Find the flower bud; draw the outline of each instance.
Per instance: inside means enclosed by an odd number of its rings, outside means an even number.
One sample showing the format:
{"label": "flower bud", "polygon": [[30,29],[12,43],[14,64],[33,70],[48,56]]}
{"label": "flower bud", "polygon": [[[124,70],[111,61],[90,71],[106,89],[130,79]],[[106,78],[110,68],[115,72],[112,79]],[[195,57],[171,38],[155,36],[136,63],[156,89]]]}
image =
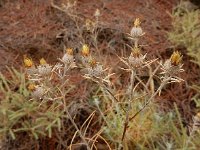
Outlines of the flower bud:
{"label": "flower bud", "polygon": [[41,60],[40,58],[40,65],[38,67],[38,72],[41,76],[45,76],[50,74],[52,69],[52,68],[53,67],[48,64],[47,63],[43,57]]}
{"label": "flower bud", "polygon": [[103,73],[104,69],[103,71],[103,66],[99,64],[98,64],[94,58],[90,58],[88,62],[89,64],[90,65],[86,68],[87,74],[88,75],[91,77],[100,77]]}
{"label": "flower bud", "polygon": [[43,58],[40,59],[40,64],[43,65],[47,64],[46,60]]}
{"label": "flower bud", "polygon": [[146,55],[142,55],[140,49],[138,47],[134,47],[132,50],[131,54],[128,59],[129,62],[132,67],[137,68],[143,65],[144,63],[144,62]]}
{"label": "flower bud", "polygon": [[69,65],[72,63],[74,63],[73,49],[69,48],[67,50],[66,48],[66,53],[64,55],[61,60],[64,64]]}
{"label": "flower bud", "polygon": [[24,63],[25,67],[29,68],[33,66],[34,65],[32,60],[25,55],[24,56]]}
{"label": "flower bud", "polygon": [[32,83],[28,85],[28,90],[33,91],[36,89],[36,85],[33,83]]}
{"label": "flower bud", "polygon": [[181,64],[182,58],[181,54],[177,51],[173,52],[173,53],[170,58],[165,61],[164,64],[163,64],[161,69],[163,70],[162,74],[164,74],[172,76],[176,75],[178,72],[182,72],[183,71],[182,67],[183,65]]}
{"label": "flower bud", "polygon": [[132,38],[136,40],[137,39],[143,35],[144,35],[144,33],[141,27],[140,28],[140,23],[141,23],[138,17],[134,22],[134,26],[132,27],[130,35],[132,36]]}
{"label": "flower bud", "polygon": [[138,18],[136,18],[134,22],[134,27],[139,27],[141,23],[140,19]]}
{"label": "flower bud", "polygon": [[89,56],[89,48],[85,43],[82,47],[82,51],[81,52],[82,56],[86,56],[84,57]]}
{"label": "flower bud", "polygon": [[176,66],[180,64],[182,60],[182,57],[180,52],[176,51],[174,51],[170,58],[172,65],[175,65]]}
{"label": "flower bud", "polygon": [[67,48],[66,50],[66,54],[71,55],[73,55],[73,49],[71,48]]}

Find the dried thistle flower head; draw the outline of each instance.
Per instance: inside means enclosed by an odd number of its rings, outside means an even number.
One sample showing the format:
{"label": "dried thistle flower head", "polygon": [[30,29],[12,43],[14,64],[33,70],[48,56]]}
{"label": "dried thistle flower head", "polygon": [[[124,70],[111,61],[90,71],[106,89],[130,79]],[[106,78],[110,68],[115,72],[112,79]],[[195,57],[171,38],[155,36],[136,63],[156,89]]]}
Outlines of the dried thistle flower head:
{"label": "dried thistle flower head", "polygon": [[130,66],[134,68],[138,68],[144,64],[146,55],[142,55],[141,52],[140,48],[136,47],[135,46],[132,50],[132,51],[128,59]]}
{"label": "dried thistle flower head", "polygon": [[45,90],[42,86],[35,85],[34,83],[30,83],[28,86],[28,90],[31,91],[31,97],[38,99],[38,98],[42,98],[43,94],[44,96]]}
{"label": "dried thistle flower head", "polygon": [[61,60],[64,64],[69,65],[73,63],[74,63],[73,49],[69,48],[68,49],[67,47],[66,52],[62,58]]}
{"label": "dried thistle flower head", "polygon": [[33,66],[34,65],[32,59],[27,57],[28,56],[24,55],[24,63],[25,67],[29,68]]}
{"label": "dried thistle flower head", "polygon": [[175,65],[176,66],[180,64],[182,60],[182,56],[180,52],[176,51],[174,51],[170,58],[172,65]]}
{"label": "dried thistle flower head", "polygon": [[139,27],[141,23],[140,19],[138,18],[136,18],[134,22],[134,27]]}
{"label": "dried thistle flower head", "polygon": [[141,27],[140,26],[141,23],[138,17],[134,22],[134,25],[131,30],[130,34],[133,39],[134,40],[138,40],[142,35],[143,37],[144,33]]}
{"label": "dried thistle flower head", "polygon": [[36,85],[34,83],[30,83],[28,86],[28,90],[33,91],[36,89]]}
{"label": "dried thistle flower head", "polygon": [[24,57],[24,66],[26,67],[25,70],[28,75],[32,75],[37,73],[38,70],[36,69],[33,62],[31,58],[28,58],[25,54]]}
{"label": "dried thistle flower head", "polygon": [[40,64],[42,65],[46,65],[47,63],[45,59],[43,58],[40,59]]}
{"label": "dried thistle flower head", "polygon": [[88,66],[85,68],[86,74],[86,76],[93,77],[99,77],[103,74],[104,70],[103,71],[103,66],[98,63],[94,58],[90,58],[88,62]]}
{"label": "dried thistle flower head", "polygon": [[104,70],[103,71],[103,66],[99,64],[97,64],[94,68],[90,67],[91,68],[87,68],[87,75],[91,77],[100,77],[102,75]]}
{"label": "dried thistle flower head", "polygon": [[89,51],[90,53],[88,45],[84,44],[82,47],[82,51],[81,52],[82,56],[86,57],[89,56]]}
{"label": "dried thistle flower head", "polygon": [[161,74],[165,74],[165,76],[169,76],[174,77],[178,79],[181,79],[177,77],[176,74],[185,70],[182,69],[183,64],[181,64],[182,58],[182,57],[180,53],[176,51],[175,53],[174,51],[170,58],[165,61],[163,65],[161,63],[162,68],[161,66],[162,71]]}
{"label": "dried thistle flower head", "polygon": [[38,67],[38,72],[41,76],[45,76],[50,74],[52,69],[52,68],[53,67],[48,64],[47,63],[45,59],[43,58],[41,59],[40,60],[40,65]]}
{"label": "dried thistle flower head", "polygon": [[73,55],[73,49],[71,48],[67,48],[66,51],[67,54],[69,55]]}

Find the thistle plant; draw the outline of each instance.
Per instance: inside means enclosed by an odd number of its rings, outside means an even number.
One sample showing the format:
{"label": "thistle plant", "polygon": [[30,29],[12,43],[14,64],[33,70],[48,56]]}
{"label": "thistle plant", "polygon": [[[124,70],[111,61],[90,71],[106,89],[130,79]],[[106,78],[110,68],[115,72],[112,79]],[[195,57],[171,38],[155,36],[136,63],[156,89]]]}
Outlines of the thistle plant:
{"label": "thistle plant", "polygon": [[134,26],[132,28],[130,33],[130,37],[135,43],[134,42],[135,47],[138,47],[138,42],[140,38],[141,37],[145,34],[140,26],[141,22],[139,18],[136,18],[134,22]]}
{"label": "thistle plant", "polygon": [[[133,42],[133,46],[129,46],[131,49],[131,54],[127,57],[118,57],[122,63],[123,62],[125,64],[126,68],[121,68],[122,70],[130,73],[130,79],[129,84],[127,88],[127,92],[128,96],[128,100],[127,100],[123,102],[115,102],[118,103],[125,103],[127,104],[127,108],[126,108],[121,105],[119,105],[121,110],[124,111],[124,117],[122,117],[124,121],[123,129],[121,135],[121,142],[119,142],[118,150],[123,148],[123,142],[126,136],[130,121],[132,121],[152,102],[155,97],[161,93],[162,88],[164,88],[166,84],[174,82],[179,82],[183,81],[182,79],[178,77],[179,72],[183,72],[182,66],[183,66],[182,62],[182,58],[181,54],[177,51],[173,52],[173,53],[169,59],[168,59],[163,63],[158,61],[158,59],[148,60],[147,58],[147,54],[143,54],[142,50],[141,52],[141,47],[139,43],[141,37],[145,35],[140,25],[141,23],[139,19],[138,18],[134,21],[134,25],[130,32],[129,37]],[[132,110],[135,100],[136,99],[137,99],[138,88],[140,85],[140,92],[141,90],[141,85],[143,88],[143,95],[146,97],[143,105],[137,110],[136,110],[134,114]],[[160,82],[160,86],[156,89],[154,87],[154,76],[159,73],[158,72],[160,69],[161,71],[159,74],[161,83]],[[149,72],[149,78],[146,82],[142,80],[142,72],[145,72]],[[151,65],[154,64],[156,63],[158,64],[154,71],[153,69],[152,71],[153,66]],[[114,109],[119,106],[117,104],[112,108]],[[106,126],[109,128],[109,125]],[[131,111],[131,116],[130,114]]]}
{"label": "thistle plant", "polygon": [[[62,130],[61,125],[64,121],[69,120],[76,130],[72,139],[71,144],[77,135],[78,134],[83,144],[88,150],[92,149],[97,138],[100,137],[100,133],[105,133],[107,138],[110,138],[113,143],[117,138],[117,149],[125,149],[125,145],[124,142],[128,136],[130,130],[137,126],[137,123],[132,123],[142,111],[152,114],[152,110],[145,111],[147,107],[151,104],[157,95],[161,94],[162,89],[168,84],[175,82],[180,82],[184,80],[179,77],[179,73],[183,72],[182,56],[179,51],[174,51],[169,59],[163,62],[159,61],[158,59],[148,60],[148,54],[143,52],[140,43],[141,38],[145,35],[141,26],[141,21],[137,18],[135,21],[130,33],[128,35],[133,44],[129,46],[131,49],[131,54],[127,57],[122,57],[118,56],[119,60],[126,66],[121,70],[128,73],[129,82],[126,89],[120,93],[110,79],[115,73],[110,72],[110,68],[106,67],[93,56],[88,45],[84,43],[80,49],[79,61],[75,61],[74,52],[72,48],[67,48],[61,58],[58,58],[58,62],[55,64],[50,64],[43,58],[40,59],[39,63],[35,63],[31,58],[24,56],[24,60],[25,72],[28,84],[27,89],[29,91],[27,103],[35,104],[31,108],[31,114],[37,111],[36,117],[46,117],[44,123],[40,129],[38,124],[33,127],[28,128],[29,125],[22,125],[24,129],[13,129],[12,123],[10,124],[4,123],[5,131],[10,133],[11,137],[15,137],[14,133],[22,130],[25,131],[30,131],[36,138],[40,137],[35,133],[39,133],[43,135],[46,135],[42,129],[47,130],[50,138],[55,126],[61,131]],[[100,117],[104,121],[98,121],[102,123],[102,129],[90,139],[90,137],[86,137],[86,129],[83,133],[83,129],[78,126],[69,110],[70,106],[66,100],[68,89],[73,88],[73,85],[70,86],[70,81],[69,79],[72,69],[77,68],[82,71],[81,72],[84,78],[93,82],[99,86],[102,93],[107,96],[108,101],[99,101],[101,100],[96,98],[94,102]],[[14,121],[23,120],[29,113],[23,113],[24,105],[17,117],[12,114],[12,111],[2,111],[3,116],[8,115],[8,119],[11,112],[11,117]],[[144,119],[145,121],[150,122],[146,127],[151,129],[151,123],[154,117],[148,118],[148,114]],[[155,89],[154,82],[155,76],[159,78],[159,86]],[[100,15],[99,10],[96,10],[95,15],[96,21],[97,23]],[[148,71],[148,79],[143,81],[143,73]],[[92,29],[97,41],[97,30],[96,26]],[[146,129],[140,128],[141,132],[147,133]],[[43,110],[44,116],[39,113],[41,107]],[[91,119],[94,115],[92,114],[85,122]],[[94,47],[98,49],[96,40]],[[105,108],[100,108],[102,104]],[[56,115],[51,115],[53,111]],[[158,65],[154,68],[154,64]],[[5,127],[9,124],[9,128]],[[38,128],[37,132],[34,130]],[[110,149],[109,144],[106,143]],[[19,120],[15,120],[16,117]],[[88,128],[89,122],[86,128]],[[71,148],[72,143],[69,147]]]}
{"label": "thistle plant", "polygon": [[[121,68],[122,70],[130,73],[130,81],[127,89],[127,93],[129,98],[125,101],[120,101],[116,96],[113,89],[109,87],[110,83],[109,79],[112,74],[107,74],[107,69],[102,69],[105,68],[90,55],[90,51],[88,46],[84,45],[81,52],[82,57],[82,61],[84,68],[84,77],[97,83],[101,88],[106,90],[106,92],[110,95],[112,100],[112,104],[110,108],[109,108],[111,112],[115,110],[120,110],[124,113],[119,113],[118,116],[122,115],[121,119],[124,120],[124,124],[121,124],[117,127],[124,129],[118,131],[122,131],[121,136],[121,142],[117,141],[119,142],[118,150],[119,149],[123,148],[123,142],[126,136],[126,133],[128,129],[130,121],[134,119],[153,101],[156,96],[160,94],[162,89],[168,84],[174,82],[179,82],[184,81],[178,77],[178,74],[183,71],[182,66],[183,66],[182,61],[182,55],[178,51],[174,51],[170,58],[163,63],[158,61],[158,59],[148,60],[147,58],[147,54],[143,54],[141,50],[141,46],[139,44],[141,37],[145,35],[140,25],[141,21],[137,18],[134,22],[134,25],[132,29],[130,34],[128,34],[130,39],[134,42],[133,46],[129,46],[131,49],[131,54],[127,58],[118,56],[121,61],[125,64],[126,68]],[[138,92],[138,86],[140,86],[142,85],[144,93],[141,94],[146,97],[143,105],[137,110],[133,114],[132,108]],[[108,117],[104,116],[104,114],[99,106],[100,101],[95,101],[95,105],[96,105],[102,117],[106,124],[104,130],[106,131],[112,130],[112,126],[107,119],[109,119]],[[154,90],[154,79],[153,79],[156,74],[160,75],[160,84],[158,88]],[[141,79],[142,72],[145,71],[149,72],[149,78],[146,82]],[[158,64],[154,71],[152,65],[152,64],[156,64],[154,63]],[[120,103],[124,103],[128,104],[127,109]],[[108,133],[107,134],[113,141],[113,137]],[[116,136],[114,137],[119,137],[120,135]],[[159,74],[158,73],[161,70]]]}
{"label": "thistle plant", "polygon": [[182,59],[182,58],[181,54],[177,51],[175,51],[168,60],[165,61],[164,64],[161,64],[161,70],[162,70],[161,74],[162,74],[165,76],[161,78],[165,79],[169,77],[172,83],[173,82],[177,82],[184,81],[178,77],[177,74],[184,71],[182,68],[183,64],[181,63]]}
{"label": "thistle plant", "polygon": [[[44,58],[40,59],[39,65],[37,65],[33,62],[31,58],[24,57],[24,64],[26,68],[25,70],[28,78],[30,82],[28,88],[31,93],[31,97],[35,100],[41,101],[41,105],[46,102],[50,101],[54,101],[56,100],[59,105],[64,107],[64,113],[66,113],[69,119],[72,123],[87,149],[91,149],[88,142],[74,121],[71,115],[68,110],[65,98],[66,96],[66,86],[69,81],[68,78],[70,70],[76,67],[75,59],[74,58],[73,49],[68,48],[62,57],[57,60],[61,61],[53,65],[48,64]],[[91,56],[89,46],[84,43],[81,50],[80,58],[83,68],[84,75],[82,76],[95,82],[111,94],[112,94],[108,87],[109,82],[109,78],[112,74],[106,75],[107,68],[105,68]],[[60,82],[55,85],[54,80],[58,80]],[[110,96],[113,96],[112,101],[115,100],[113,95]]]}
{"label": "thistle plant", "polygon": [[[14,70],[9,70],[12,74],[12,80],[8,80],[1,75],[0,79],[2,81],[0,85],[1,90],[5,96],[1,101],[1,106],[0,110],[1,121],[0,125],[1,129],[1,136],[4,135],[9,139],[15,140],[19,138],[21,132],[25,134],[23,135],[28,135],[32,138],[37,139],[47,136],[48,137],[52,137],[52,133],[54,129],[61,131],[61,119],[63,115],[63,111],[60,108],[60,104],[57,102],[51,105],[45,102],[41,105],[41,99],[43,98],[44,90],[43,88],[34,84],[30,81],[29,83],[25,82],[25,75],[13,69]],[[20,83],[19,88],[20,89],[14,92],[12,89],[12,86],[15,85],[15,86]],[[26,61],[29,59],[25,58],[26,65],[31,64],[32,61]],[[31,99],[30,95],[31,92]],[[6,85],[6,89],[5,86],[3,86]]]}
{"label": "thistle plant", "polygon": [[[65,112],[79,134],[79,135],[88,149],[90,149],[87,142],[82,134],[80,130],[74,121],[71,115],[68,110],[65,97],[66,97],[66,86],[69,80],[68,79],[69,74],[70,70],[76,67],[73,51],[73,49],[69,48],[68,47],[65,51],[64,56],[63,54],[62,58],[57,59],[61,62],[59,62],[54,65],[52,65],[48,64],[44,58],[40,59],[40,64],[36,66],[33,65],[33,61],[29,58],[25,57],[24,59],[24,63],[28,71],[26,71],[28,78],[31,82],[31,84],[29,84],[28,89],[30,90],[32,98],[40,100],[42,100],[41,105],[46,101],[55,101],[55,99],[60,106],[60,107],[63,106]],[[59,83],[55,85],[54,81],[55,79],[60,82]],[[34,69],[34,73],[32,70],[30,74],[30,69]],[[84,49],[85,51],[85,46]]]}
{"label": "thistle plant", "polygon": [[114,103],[114,102],[118,101],[116,97],[114,95],[112,91],[111,93],[110,84],[111,86],[110,77],[115,74],[113,73],[109,73],[107,72],[109,68],[105,68],[101,63],[96,61],[96,59],[92,56],[91,56],[89,48],[87,45],[83,45],[83,47],[81,53],[82,57],[81,58],[84,68],[82,69],[84,73],[83,77],[92,81],[96,83],[102,88],[106,90],[111,97],[112,103],[113,105]]}

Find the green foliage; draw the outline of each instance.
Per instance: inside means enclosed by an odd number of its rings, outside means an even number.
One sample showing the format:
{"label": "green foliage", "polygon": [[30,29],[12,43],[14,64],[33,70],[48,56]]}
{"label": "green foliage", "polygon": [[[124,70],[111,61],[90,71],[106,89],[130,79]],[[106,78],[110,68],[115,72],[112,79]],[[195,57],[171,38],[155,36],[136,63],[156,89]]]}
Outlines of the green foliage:
{"label": "green foliage", "polygon": [[[169,40],[175,44],[175,47],[179,46],[184,47],[185,47],[189,56],[192,57],[192,61],[200,66],[200,11],[199,9],[195,10],[188,10],[187,8],[181,7],[184,6],[180,4],[174,11],[172,14],[173,19],[172,23],[173,29],[172,31],[168,33],[169,39]],[[196,91],[198,93],[193,99],[196,104],[196,106],[199,110],[200,105],[200,101],[199,97],[200,91],[200,85],[194,85],[193,87]]]}
{"label": "green foliage", "polygon": [[4,96],[0,102],[0,132],[1,136],[4,135],[8,135],[12,137],[12,139],[16,139],[16,135],[22,133],[26,133],[32,136],[36,139],[38,139],[43,136],[51,137],[53,129],[60,130],[61,128],[61,120],[63,112],[59,107],[59,103],[50,104],[47,102],[41,103],[41,101],[29,100],[29,92],[26,87],[27,87],[27,83],[25,81],[25,75],[13,69],[9,70],[11,75],[11,79],[6,79],[1,73],[0,78],[0,90]]}
{"label": "green foliage", "polygon": [[[129,126],[127,130],[126,139],[123,143],[124,150],[137,149],[142,149],[146,150],[150,149],[155,150],[157,149],[162,150],[172,150],[176,149],[187,150],[195,150],[200,146],[200,142],[197,142],[200,137],[200,134],[196,132],[192,136],[188,134],[188,127],[183,125],[183,121],[181,117],[178,108],[174,103],[174,109],[167,112],[161,111],[159,105],[155,103],[151,103],[151,105],[142,112],[135,118],[129,121]],[[124,125],[126,112],[122,109],[122,105],[125,110],[127,109],[127,104],[122,102],[121,106],[117,105],[113,108],[111,108],[111,104],[109,100],[108,95],[104,93],[102,96],[94,98],[94,103],[101,114],[99,119],[104,121],[102,126],[103,134],[104,138],[109,141],[114,149],[116,149],[120,146]],[[135,93],[135,98],[133,99],[134,103],[131,104],[130,116],[132,116],[141,108],[145,101],[149,97],[145,97],[143,94]],[[127,94],[120,98],[123,102],[127,100]]]}
{"label": "green foliage", "polygon": [[[196,141],[200,138],[200,134],[196,134],[192,137],[188,135],[187,127],[184,127],[182,122],[183,122],[177,109],[176,104],[174,111],[168,112],[163,112],[159,110],[159,106],[155,104],[151,104],[151,107],[148,108],[140,114],[134,119],[129,122],[129,127],[127,131],[126,139],[123,143],[125,150],[136,149],[143,149],[145,150],[150,149],[155,150],[153,149],[166,150],[178,149],[185,150],[194,150],[198,148],[200,143]],[[120,143],[121,138],[122,136],[124,119],[124,110],[117,108],[116,109],[108,112],[104,118],[106,123],[102,128],[104,129],[104,134],[105,138],[113,144],[116,149]],[[132,115],[140,108],[142,104],[140,99],[132,105],[132,111],[129,113]]]}
{"label": "green foliage", "polygon": [[173,29],[172,31],[168,33],[169,39],[170,41],[174,43],[176,47],[179,46],[185,47],[187,50],[188,55],[192,57],[193,59],[192,61],[199,65],[200,65],[200,10],[196,10],[190,11],[185,8],[181,7],[179,4],[172,14],[172,19],[173,19],[172,23]]}

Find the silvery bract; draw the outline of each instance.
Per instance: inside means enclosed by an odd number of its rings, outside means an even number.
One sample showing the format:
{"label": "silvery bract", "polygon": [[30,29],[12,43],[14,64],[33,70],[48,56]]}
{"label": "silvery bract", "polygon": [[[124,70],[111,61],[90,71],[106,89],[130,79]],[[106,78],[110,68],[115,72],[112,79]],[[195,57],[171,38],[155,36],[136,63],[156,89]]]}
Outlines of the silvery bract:
{"label": "silvery bract", "polygon": [[136,67],[136,68],[141,66],[145,63],[144,62],[146,55],[140,55],[139,57],[135,57],[131,55],[130,55],[128,59],[129,62],[132,67]]}
{"label": "silvery bract", "polygon": [[160,74],[164,74],[172,76],[178,73],[178,72],[182,72],[184,70],[180,68],[182,68],[182,64],[175,66],[174,64],[173,66],[170,59],[167,59],[164,63],[161,68],[163,72]]}
{"label": "silvery bract", "polygon": [[143,35],[144,34],[142,28],[140,27],[133,27],[131,30],[130,36],[131,34],[132,38],[137,39]]}
{"label": "silvery bract", "polygon": [[37,87],[36,88],[31,94],[32,97],[38,99],[38,98],[42,98],[43,94],[44,96],[45,90],[43,87],[39,86]]}
{"label": "silvery bract", "polygon": [[44,76],[49,75],[51,72],[52,68],[53,67],[48,64],[43,64],[45,65],[39,65],[38,67],[38,71],[39,75]]}
{"label": "silvery bract", "polygon": [[63,63],[68,65],[69,64],[73,63],[74,62],[74,58],[73,55],[70,55],[66,53],[65,55],[64,53],[64,55],[61,60],[62,60]]}
{"label": "silvery bract", "polygon": [[87,74],[91,77],[100,77],[102,74],[103,73],[103,69],[102,65],[97,64],[95,67],[90,67],[86,68],[87,72]]}
{"label": "silvery bract", "polygon": [[33,75],[38,73],[38,69],[37,69],[33,66],[30,68],[26,68],[26,70],[25,70],[28,75]]}

